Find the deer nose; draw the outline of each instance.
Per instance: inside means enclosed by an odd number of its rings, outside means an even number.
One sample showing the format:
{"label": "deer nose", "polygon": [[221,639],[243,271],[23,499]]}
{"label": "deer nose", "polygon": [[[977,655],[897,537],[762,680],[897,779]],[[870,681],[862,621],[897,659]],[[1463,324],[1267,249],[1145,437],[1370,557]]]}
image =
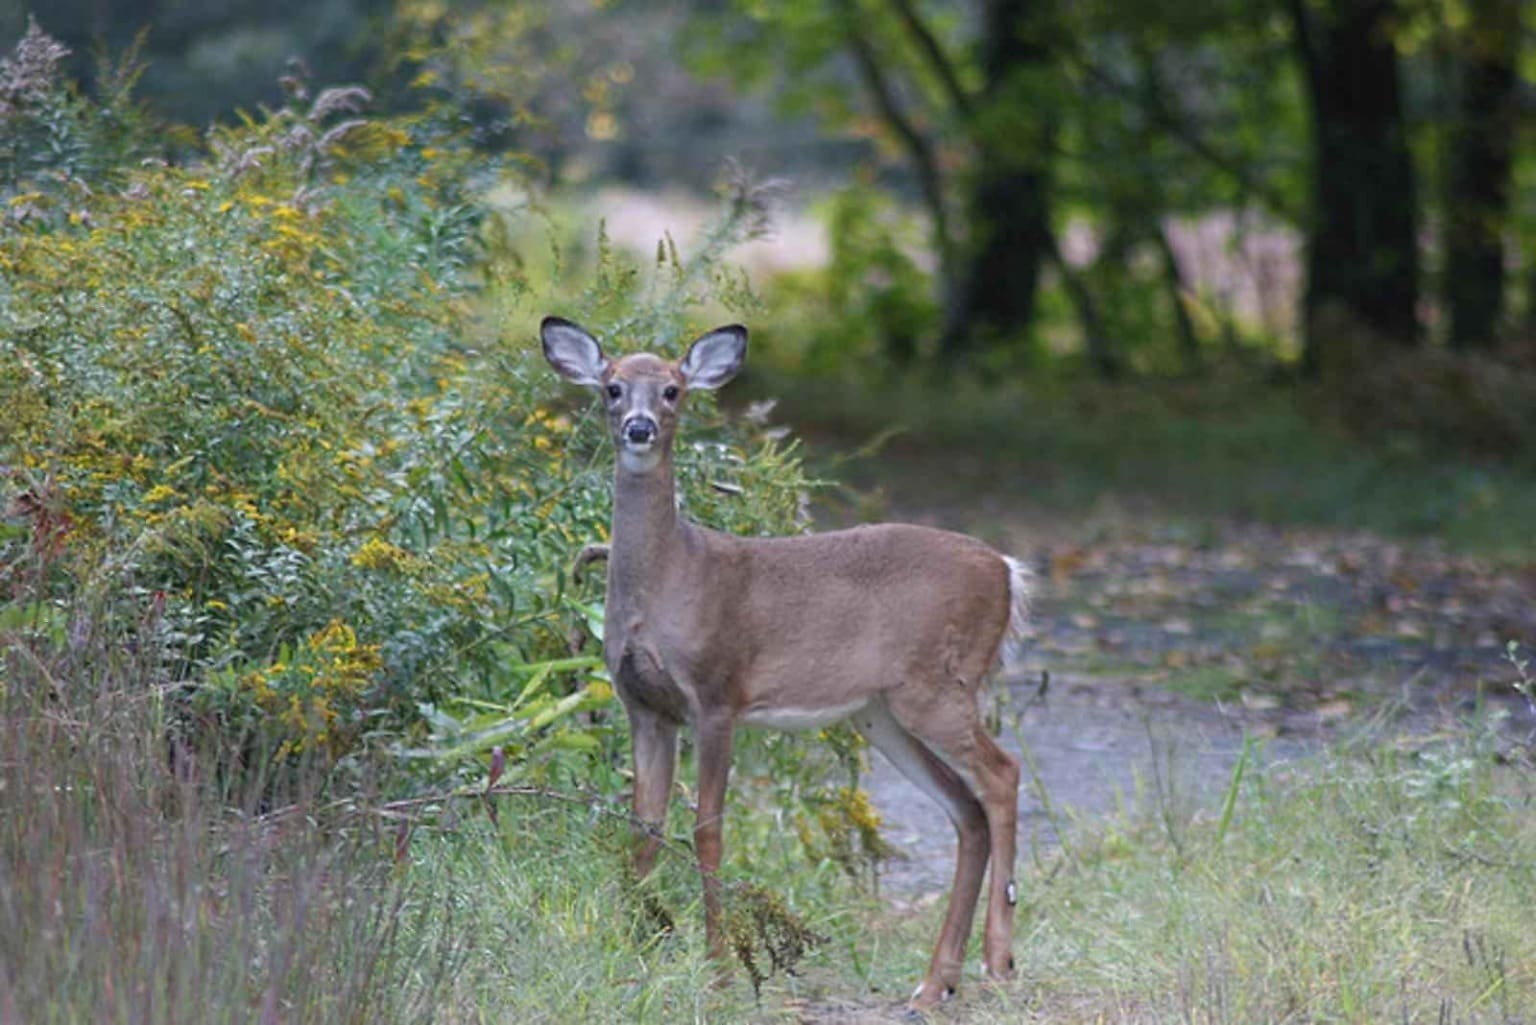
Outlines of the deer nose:
{"label": "deer nose", "polygon": [[624,437],[627,442],[638,445],[650,443],[657,437],[658,427],[655,421],[648,416],[636,416],[625,422],[623,430]]}

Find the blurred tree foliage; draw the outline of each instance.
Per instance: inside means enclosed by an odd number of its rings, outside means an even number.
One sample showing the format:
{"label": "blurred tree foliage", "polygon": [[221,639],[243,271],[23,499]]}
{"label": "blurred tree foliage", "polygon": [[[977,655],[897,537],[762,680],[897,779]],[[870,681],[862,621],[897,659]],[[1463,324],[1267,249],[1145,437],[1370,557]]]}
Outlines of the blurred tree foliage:
{"label": "blurred tree foliage", "polygon": [[65,71],[90,91],[102,77],[102,55],[119,55],[134,49],[142,67],[135,93],[164,119],[199,126],[217,118],[227,119],[235,108],[282,104],[278,81],[292,59],[302,63],[318,82],[355,81],[377,74],[394,0],[45,0],[0,0],[0,39],[13,40],[20,36],[30,16],[72,53]]}
{"label": "blurred tree foliage", "polygon": [[[1531,181],[1529,74],[1522,76],[1522,36],[1530,31],[1529,5],[1515,0],[1315,0],[1057,4],[1047,0],[980,0],[974,3],[862,0],[769,4],[737,0],[700,12],[691,52],[696,67],[730,74],[794,112],[813,111],[829,128],[873,139],[887,178],[910,182],[927,215],[937,262],[936,297],[946,313],[934,355],[953,359],[992,341],[1027,343],[1038,306],[1033,299],[1045,265],[1078,318],[1085,357],[1103,375],[1119,374],[1151,338],[1172,338],[1179,363],[1195,370],[1213,338],[1232,336],[1231,312],[1194,293],[1167,232],[1176,219],[1225,214],[1293,228],[1305,237],[1304,366],[1318,367],[1318,346],[1359,334],[1410,347],[1430,328],[1465,348],[1511,351],[1520,335],[1512,307],[1532,307],[1529,291],[1506,303],[1510,277],[1532,263],[1536,214],[1518,183]],[[1064,233],[1078,223],[1092,228],[1094,244],[1087,258],[1063,253]],[[1440,271],[1426,293],[1424,264]]]}
{"label": "blurred tree foliage", "polygon": [[[1091,0],[1073,5],[1056,0],[700,0],[684,5],[562,0],[327,0],[321,4],[58,0],[38,16],[73,49],[84,74],[95,42],[118,52],[146,28],[134,73],[158,115],[199,118],[260,96],[293,53],[327,77],[365,77],[385,107],[413,107],[434,94],[463,96],[476,145],[527,155],[546,182],[705,186],[727,154],[841,197],[827,209],[868,243],[862,262],[845,242],[823,281],[788,280],[781,294],[820,310],[817,363],[836,360],[835,334],[862,353],[866,337],[889,364],[1021,368],[1064,355],[1104,376],[1153,371],[1195,372],[1233,353],[1347,375],[1381,357],[1423,350],[1422,341],[1501,360],[1536,361],[1536,196],[1530,0]],[[1291,309],[1193,261],[1181,239],[1219,223],[1228,267],[1261,258],[1297,266],[1304,280],[1272,286]],[[4,0],[0,26],[20,32],[24,8]],[[848,185],[895,199],[850,205]],[[1301,254],[1252,255],[1294,237]],[[915,214],[926,238],[914,245],[902,220]],[[927,278],[927,296],[893,295]]]}

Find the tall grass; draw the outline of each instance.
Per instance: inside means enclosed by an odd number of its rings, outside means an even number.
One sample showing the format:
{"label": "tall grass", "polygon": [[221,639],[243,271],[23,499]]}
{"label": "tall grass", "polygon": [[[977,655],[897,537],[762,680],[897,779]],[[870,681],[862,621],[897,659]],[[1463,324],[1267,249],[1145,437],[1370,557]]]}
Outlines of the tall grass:
{"label": "tall grass", "polygon": [[1523,1021],[1536,1011],[1536,937],[1528,914],[1536,899],[1536,831],[1529,812],[1536,785],[1529,764],[1515,771],[1497,765],[1494,747],[1473,735],[1335,753],[1314,765],[1251,774],[1226,830],[1206,819],[1108,826],[1075,844],[1076,862],[1065,865],[1032,907],[1029,956],[1043,1002],[1070,1006],[1086,999],[1118,1021],[1248,1022],[1327,1021]]}
{"label": "tall grass", "polygon": [[[4,653],[5,684],[0,698],[0,787],[6,810],[0,821],[0,1000],[0,1018],[9,1023],[291,1021],[295,1022],[427,1021],[434,1005],[426,985],[400,986],[407,965],[424,962],[445,973],[457,958],[453,935],[415,930],[413,923],[438,911],[421,901],[412,881],[398,877],[374,837],[363,831],[331,828],[302,812],[272,817],[206,775],[198,752],[170,744],[164,699],[152,675],[138,672],[124,649],[90,643],[54,651],[33,639],[8,633]],[[304,807],[306,787],[298,784],[284,796]],[[263,788],[242,783],[252,797]]]}

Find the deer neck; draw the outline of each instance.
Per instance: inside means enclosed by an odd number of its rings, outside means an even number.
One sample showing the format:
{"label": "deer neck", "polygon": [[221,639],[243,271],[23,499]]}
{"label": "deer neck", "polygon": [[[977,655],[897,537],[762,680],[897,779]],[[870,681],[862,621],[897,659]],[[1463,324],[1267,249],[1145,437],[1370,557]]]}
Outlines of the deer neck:
{"label": "deer neck", "polygon": [[675,564],[681,549],[672,457],[668,451],[657,466],[645,472],[636,472],[620,465],[616,469],[610,548],[609,584],[610,600],[633,602],[656,585],[666,568]]}

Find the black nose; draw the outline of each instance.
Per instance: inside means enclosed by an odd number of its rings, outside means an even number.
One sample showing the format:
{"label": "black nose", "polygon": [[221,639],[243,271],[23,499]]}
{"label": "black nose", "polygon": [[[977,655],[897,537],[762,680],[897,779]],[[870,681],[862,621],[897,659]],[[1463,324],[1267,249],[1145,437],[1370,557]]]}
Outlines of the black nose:
{"label": "black nose", "polygon": [[626,440],[635,444],[644,444],[654,440],[658,430],[655,421],[648,417],[641,416],[629,420],[624,426],[624,435]]}

